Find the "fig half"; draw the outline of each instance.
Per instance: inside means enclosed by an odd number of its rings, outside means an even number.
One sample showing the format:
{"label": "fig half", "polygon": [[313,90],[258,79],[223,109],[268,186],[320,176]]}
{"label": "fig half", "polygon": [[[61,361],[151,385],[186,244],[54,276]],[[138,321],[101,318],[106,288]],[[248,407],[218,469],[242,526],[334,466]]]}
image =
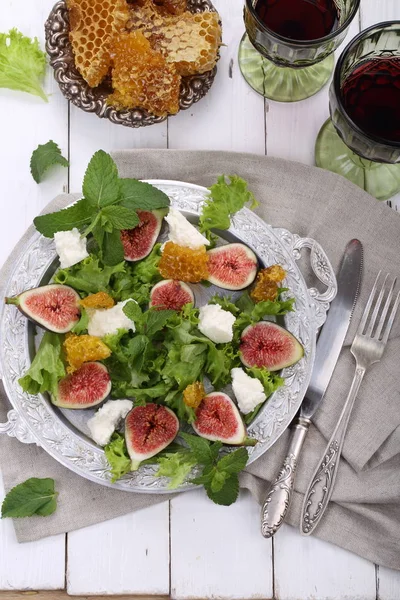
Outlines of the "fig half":
{"label": "fig half", "polygon": [[139,224],[134,229],[121,230],[121,239],[124,250],[124,258],[128,261],[138,261],[149,255],[157,239],[161,229],[163,218],[165,214],[165,210],[160,209],[152,211],[138,210],[137,213],[140,220]]}
{"label": "fig half", "polygon": [[173,441],[177,434],[179,429],[179,421],[173,411],[164,406],[153,403],[142,406],[138,406],[133,408],[128,414],[125,421],[125,435],[126,443],[129,455],[132,461],[132,470],[136,470],[139,466],[141,462],[154,456],[169,445]]}
{"label": "fig half", "polygon": [[248,367],[259,367],[264,368],[270,371],[278,371],[284,368],[292,365],[299,361],[304,355],[304,349],[300,342],[288,331],[275,323],[266,321],[262,321],[254,325],[251,325],[244,329],[241,336],[240,351],[240,357],[243,364]]}
{"label": "fig half", "polygon": [[195,431],[199,436],[212,441],[219,441],[229,445],[255,445],[256,441],[248,438],[246,428],[237,408],[233,401],[227,394],[220,392],[212,392],[204,397],[200,405],[196,410],[196,419],[192,426]]}
{"label": "fig half", "polygon": [[78,321],[80,317],[80,298],[77,292],[69,286],[57,284],[51,284],[25,291],[17,296],[4,299],[7,304],[15,304],[23,314],[31,321],[49,331],[57,333],[64,333],[69,332]]}
{"label": "fig half", "polygon": [[111,380],[107,368],[102,364],[98,362],[87,362],[71,374],[63,378],[59,381],[57,395],[52,395],[52,403],[58,407],[72,409],[80,409],[91,408],[99,404],[105,400],[111,391]]}
{"label": "fig half", "polygon": [[158,310],[170,309],[180,311],[186,303],[194,303],[194,295],[188,285],[180,281],[169,279],[157,283],[152,289],[150,293],[150,306]]}
{"label": "fig half", "polygon": [[255,279],[257,272],[257,258],[253,251],[243,244],[237,243],[227,244],[227,245],[215,248],[207,252],[208,260],[207,268],[209,273],[208,280],[213,284],[219,287],[230,290],[240,290],[249,286]]}

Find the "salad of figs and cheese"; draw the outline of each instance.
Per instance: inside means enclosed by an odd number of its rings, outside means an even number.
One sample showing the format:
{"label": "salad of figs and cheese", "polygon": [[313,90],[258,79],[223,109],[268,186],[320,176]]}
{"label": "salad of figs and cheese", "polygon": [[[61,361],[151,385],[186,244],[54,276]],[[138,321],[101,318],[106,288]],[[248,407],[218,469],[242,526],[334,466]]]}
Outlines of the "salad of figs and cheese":
{"label": "salad of figs and cheese", "polygon": [[[248,436],[246,428],[274,391],[285,384],[279,372],[302,358],[302,344],[279,323],[287,312],[294,310],[294,302],[284,285],[286,273],[278,263],[261,268],[253,250],[241,243],[225,243],[212,232],[229,228],[231,216],[246,205],[253,207],[257,204],[245,181],[236,175],[219,177],[202,206],[197,227],[171,205],[167,195],[152,185],[135,179],[120,178],[114,160],[101,149],[92,157],[83,180],[83,197],[66,209],[37,217],[33,222],[40,234],[53,239],[61,263],[50,283],[5,299],[45,332],[28,371],[19,380],[22,389],[30,394],[47,393],[56,408],[80,410],[96,407],[87,424],[93,441],[104,449],[113,482],[144,464],[155,464],[157,476],[168,477],[171,489],[188,482],[204,486],[210,499],[225,506],[235,501],[238,494],[238,473],[245,468],[248,458],[247,446],[255,445],[257,440]],[[217,291],[204,306],[196,304],[196,290],[213,285]],[[161,228],[168,233],[163,244],[159,243]],[[237,447],[234,451],[224,453],[224,446]]]}

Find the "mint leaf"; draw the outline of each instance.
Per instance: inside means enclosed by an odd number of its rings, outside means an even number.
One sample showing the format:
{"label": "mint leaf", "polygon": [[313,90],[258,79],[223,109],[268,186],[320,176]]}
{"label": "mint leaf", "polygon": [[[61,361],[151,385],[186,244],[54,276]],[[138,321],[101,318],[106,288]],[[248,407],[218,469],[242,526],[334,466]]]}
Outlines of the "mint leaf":
{"label": "mint leaf", "polygon": [[245,467],[247,463],[248,459],[248,452],[246,448],[240,448],[224,456],[218,461],[217,466],[217,472],[224,472],[230,475],[237,474],[242,471]]}
{"label": "mint leaf", "polygon": [[190,449],[199,463],[205,465],[211,465],[213,461],[213,457],[210,448],[210,442],[205,439],[198,436],[193,435],[182,432],[181,431],[180,435],[188,445]]}
{"label": "mint leaf", "polygon": [[239,492],[239,482],[238,477],[235,473],[225,480],[225,481],[221,489],[217,491],[212,490],[211,484],[205,484],[206,493],[211,500],[215,503],[221,505],[228,506],[232,504],[237,500]]}
{"label": "mint leaf", "polygon": [[119,229],[114,229],[111,233],[107,232],[104,234],[102,250],[102,254],[103,260],[105,264],[110,266],[114,266],[118,264],[124,260],[124,252]]}
{"label": "mint leaf", "polygon": [[136,302],[132,300],[132,301],[126,303],[123,309],[124,314],[136,324],[140,325],[143,321],[143,315],[142,311],[140,307]]}
{"label": "mint leaf", "polygon": [[75,227],[80,229],[91,221],[94,215],[94,209],[83,198],[71,206],[65,209],[56,212],[38,216],[32,221],[39,232],[46,237],[53,237],[55,232],[62,231],[67,231],[72,229]]}
{"label": "mint leaf", "polygon": [[105,208],[101,211],[102,216],[106,217],[108,222],[112,225],[112,227],[119,230],[126,229],[130,229],[134,228],[138,225],[140,221],[138,216],[136,212],[130,209],[117,205],[113,205]]}
{"label": "mint leaf", "polygon": [[44,145],[40,145],[33,151],[30,162],[30,168],[32,176],[36,183],[40,183],[42,181],[44,173],[53,165],[60,165],[65,167],[69,166],[68,161],[62,156],[61,151],[57,144],[51,140]]}
{"label": "mint leaf", "polygon": [[171,316],[175,314],[175,310],[150,310],[145,313],[146,315],[146,333],[149,337],[153,336],[165,326],[168,320]]}
{"label": "mint leaf", "polygon": [[6,518],[10,517],[15,518],[29,517],[33,515],[48,516],[55,512],[57,505],[56,499],[58,494],[55,490],[54,480],[49,478],[44,479],[32,478],[14,487],[6,496],[2,504],[1,517]]}
{"label": "mint leaf", "polygon": [[92,157],[86,170],[83,182],[83,193],[85,198],[89,204],[95,207],[101,208],[115,203],[119,198],[120,193],[118,171],[116,165],[111,156],[102,150],[98,150]]}
{"label": "mint leaf", "polygon": [[134,179],[124,178],[120,180],[120,193],[122,198],[120,205],[131,210],[141,209],[142,210],[154,210],[169,207],[170,203],[169,197],[166,194],[150,184]]}

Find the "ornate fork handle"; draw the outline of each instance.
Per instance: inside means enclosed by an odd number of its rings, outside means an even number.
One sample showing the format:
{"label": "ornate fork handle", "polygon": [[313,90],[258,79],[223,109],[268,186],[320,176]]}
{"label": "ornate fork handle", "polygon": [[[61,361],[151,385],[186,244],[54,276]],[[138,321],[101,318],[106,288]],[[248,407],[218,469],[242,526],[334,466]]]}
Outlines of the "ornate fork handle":
{"label": "ornate fork handle", "polygon": [[293,429],[291,441],[285,460],[262,505],[261,518],[261,530],[264,537],[269,538],[273,536],[281,526],[285,519],[290,506],[296,471],[300,452],[310,424],[310,420],[300,417]]}
{"label": "ornate fork handle", "polygon": [[357,365],[352,384],[347,398],[338,422],[325,450],[324,455],[317,467],[312,477],[311,482],[306,492],[303,503],[300,527],[301,533],[305,535],[310,535],[315,529],[323,515],[328,505],[333,491],[343,445],[351,413],[362,381],[365,373],[365,368],[361,367]]}

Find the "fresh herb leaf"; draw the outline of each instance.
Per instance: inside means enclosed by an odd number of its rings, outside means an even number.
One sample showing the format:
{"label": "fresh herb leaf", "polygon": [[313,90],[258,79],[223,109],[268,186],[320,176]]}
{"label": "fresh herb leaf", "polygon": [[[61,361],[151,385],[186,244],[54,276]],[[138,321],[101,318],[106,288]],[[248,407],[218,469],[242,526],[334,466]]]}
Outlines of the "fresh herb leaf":
{"label": "fresh herb leaf", "polygon": [[165,326],[169,318],[175,314],[175,310],[149,310],[145,313],[146,319],[146,323],[145,327],[146,333],[148,337],[152,337]]}
{"label": "fresh herb leaf", "polygon": [[37,352],[26,374],[21,378],[18,381],[24,391],[31,394],[35,394],[49,392],[54,395],[57,395],[58,384],[58,380],[65,375],[65,368],[61,356],[61,339],[59,335],[51,332],[46,332],[43,337]]}
{"label": "fresh herb leaf", "polygon": [[245,467],[247,463],[248,459],[248,451],[242,447],[220,458],[217,464],[217,471],[221,471],[230,474],[228,475],[237,474],[242,471]]}
{"label": "fresh herb leaf", "polygon": [[265,316],[281,316],[294,311],[294,307],[293,307],[295,300],[294,298],[290,298],[286,300],[267,301],[263,301],[256,304],[251,314],[253,321],[257,321],[261,320]]}
{"label": "fresh herb leaf", "polygon": [[51,140],[44,145],[40,145],[33,151],[30,162],[30,168],[32,176],[36,183],[40,183],[42,181],[44,173],[53,165],[60,165],[66,168],[69,164],[68,161],[62,156],[61,151],[57,144]]}
{"label": "fresh herb leaf", "polygon": [[55,232],[71,230],[75,227],[79,229],[90,222],[93,216],[93,208],[82,199],[71,206],[58,212],[37,216],[33,221],[36,228],[42,235],[49,238],[53,237]]}
{"label": "fresh herb leaf", "polygon": [[2,504],[1,515],[2,518],[16,518],[29,517],[35,515],[44,516],[48,516],[54,513],[57,507],[57,498],[58,494],[55,490],[55,483],[53,479],[47,478],[43,479],[35,478],[31,478],[26,481],[12,488],[5,498]]}
{"label": "fresh herb leaf", "polygon": [[90,161],[84,176],[83,185],[83,193],[87,202],[94,207],[101,208],[113,204],[118,201],[120,191],[118,173],[117,167],[111,156],[102,150],[98,150],[93,156]]}
{"label": "fresh herb leaf", "polygon": [[0,87],[15,90],[23,91],[41,97],[46,103],[48,99],[42,88],[41,83],[45,74],[46,66],[46,55],[40,48],[38,38],[30,39],[14,28],[7,33],[0,33]]}
{"label": "fresh herb leaf", "polygon": [[86,310],[82,305],[81,307],[81,315],[79,320],[74,326],[71,331],[76,334],[79,335],[87,331],[89,323],[89,316]]}
{"label": "fresh herb leaf", "polygon": [[76,290],[88,294],[96,293],[100,291],[111,292],[112,281],[117,274],[125,273],[125,263],[123,262],[113,266],[103,265],[100,260],[91,255],[90,256],[74,266],[57,271],[54,277],[54,282],[67,285],[72,287]]}
{"label": "fresh herb leaf", "polygon": [[114,433],[109,443],[104,448],[105,455],[109,464],[112,477],[111,481],[114,483],[124,475],[131,471],[131,461],[127,451],[125,439],[120,433]]}
{"label": "fresh herb leaf", "polygon": [[144,314],[141,309],[139,305],[136,301],[132,300],[132,301],[126,303],[123,309],[124,314],[131,320],[134,322],[139,332],[144,321]]}
{"label": "fresh herb leaf", "polygon": [[271,372],[264,368],[253,367],[251,368],[247,368],[246,370],[249,375],[259,379],[262,384],[264,388],[264,393],[266,394],[267,398],[278,389],[283,386],[285,382],[284,378],[280,377],[277,373]]}
{"label": "fresh herb leaf", "polygon": [[210,449],[210,442],[207,440],[198,436],[182,432],[181,431],[180,435],[187,444],[192,452],[198,463],[206,466],[208,465],[212,465],[213,461],[213,455]]}
{"label": "fresh herb leaf", "polygon": [[208,304],[215,304],[219,305],[225,310],[230,312],[235,316],[236,316],[240,313],[240,309],[233,303],[230,297],[231,296],[220,296],[216,294],[209,300]]}
{"label": "fresh herb leaf", "polygon": [[119,229],[115,229],[110,232],[106,232],[104,235],[102,250],[102,257],[105,264],[110,266],[114,266],[120,263],[124,260],[124,252]]}
{"label": "fresh herb leaf", "polygon": [[137,226],[140,221],[138,216],[136,212],[130,209],[117,205],[113,205],[104,208],[101,212],[102,216],[106,218],[113,228],[120,230],[125,229],[131,229]]}
{"label": "fresh herb leaf", "polygon": [[185,482],[193,467],[197,464],[197,460],[191,452],[183,448],[181,450],[174,452],[168,452],[158,458],[157,462],[159,467],[155,475],[158,477],[169,477],[168,489],[175,489]]}
{"label": "fresh herb leaf", "polygon": [[229,176],[230,180],[228,184],[224,175],[218,178],[217,184],[212,185],[209,189],[211,195],[207,198],[203,207],[199,223],[201,233],[211,229],[220,229],[224,230],[229,228],[231,223],[231,216],[241,209],[250,202],[250,208],[255,208],[258,204],[253,195],[247,188],[247,182],[236,175]]}
{"label": "fresh herb leaf", "polygon": [[123,178],[120,181],[121,206],[125,207],[131,210],[135,210],[139,209],[144,210],[154,210],[169,207],[170,203],[169,197],[163,192],[149,184],[135,179]]}
{"label": "fresh herb leaf", "polygon": [[234,503],[237,499],[239,494],[239,481],[237,475],[232,475],[225,479],[223,484],[221,488],[217,491],[212,489],[212,484],[205,484],[205,489],[208,496],[213,502],[220,505],[229,506]]}

